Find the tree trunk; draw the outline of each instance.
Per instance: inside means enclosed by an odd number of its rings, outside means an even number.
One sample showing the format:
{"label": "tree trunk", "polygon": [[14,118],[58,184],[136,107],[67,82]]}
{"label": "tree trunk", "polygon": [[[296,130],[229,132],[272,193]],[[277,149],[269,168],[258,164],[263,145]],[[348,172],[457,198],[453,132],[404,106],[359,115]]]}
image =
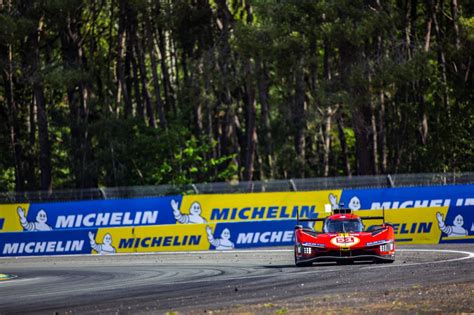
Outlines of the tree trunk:
{"label": "tree trunk", "polygon": [[139,67],[142,92],[142,99],[144,100],[148,122],[150,127],[157,128],[157,125],[153,108],[151,103],[151,99],[150,94],[148,90],[147,84],[147,80],[145,64],[145,58],[143,50],[141,46],[140,39],[135,40],[135,51],[138,58]]}
{"label": "tree trunk", "polygon": [[329,159],[331,143],[331,126],[332,122],[333,110],[331,106],[328,106],[325,113],[324,117],[325,123],[324,121],[323,143],[324,152],[323,155],[323,176],[328,178],[329,174]]}
{"label": "tree trunk", "polygon": [[[163,90],[165,98],[165,107],[167,111],[172,109],[176,114],[176,108],[174,96],[174,92],[172,87],[168,65],[168,54],[166,48],[166,37],[160,23],[157,28],[158,40],[158,47],[160,54],[161,71],[163,78]],[[158,0],[156,3],[156,17],[161,16],[160,3]]]}
{"label": "tree trunk", "polygon": [[[443,99],[444,107],[448,112],[448,119],[450,119],[449,100],[447,77],[446,59],[444,50],[443,45],[443,40],[440,28],[437,17],[437,13],[439,4],[437,0],[428,0],[429,10],[435,31],[436,41],[437,39],[437,45],[438,61],[440,65],[441,73],[441,77],[443,84],[444,91],[443,92]],[[433,1],[437,1],[434,4]]]}
{"label": "tree trunk", "polygon": [[345,175],[350,177],[352,173],[349,158],[347,143],[344,131],[344,121],[342,115],[342,113],[339,113],[337,117],[338,134],[341,147],[342,156]]}
{"label": "tree trunk", "polygon": [[412,28],[411,13],[411,6],[413,5],[411,0],[407,0],[404,2],[405,6],[405,17],[404,15],[405,23],[405,28],[404,32],[405,42],[405,47],[407,54],[408,60],[412,60],[412,54],[411,41],[412,33],[411,26]]}
{"label": "tree trunk", "polygon": [[450,2],[451,7],[451,11],[453,22],[453,26],[455,34],[455,45],[457,50],[459,50],[461,47],[459,32],[459,28],[458,21],[459,19],[458,14],[459,8],[458,10],[458,5],[457,0],[451,0],[451,4]]}
{"label": "tree trunk", "polygon": [[128,101],[124,98],[125,102],[124,103],[124,118],[126,119],[131,117],[133,112],[132,95],[132,87],[134,79],[132,73],[132,61],[133,55],[131,52],[130,46],[129,44],[130,40],[129,38],[130,34],[128,34],[126,39],[125,54],[125,65],[124,69],[125,81],[124,95],[128,95]]}
{"label": "tree trunk", "polygon": [[296,156],[299,163],[298,164],[297,176],[304,177],[305,171],[304,172],[305,164],[305,129],[306,122],[305,118],[306,110],[304,76],[302,61],[296,66],[295,75],[294,114],[293,119],[293,125]]}
{"label": "tree trunk", "polygon": [[376,116],[376,111],[374,102],[372,97],[371,96],[371,100],[372,98],[370,110],[371,109],[370,121],[371,131],[371,141],[373,168],[373,174],[377,175],[378,173],[379,175],[379,169],[378,148],[378,142]]}
{"label": "tree trunk", "polygon": [[373,165],[371,161],[372,152],[370,148],[370,144],[366,121],[365,121],[363,113],[360,108],[355,110],[353,114],[353,121],[356,144],[357,170],[357,175],[368,175],[372,174],[373,169]]}
{"label": "tree trunk", "polygon": [[387,142],[386,138],[385,115],[386,111],[385,106],[385,96],[383,91],[381,91],[379,95],[380,101],[380,107],[378,121],[379,129],[379,133],[381,164],[381,171],[384,175],[387,171],[388,159]]}
{"label": "tree trunk", "polygon": [[40,186],[41,190],[45,190],[52,193],[52,182],[51,151],[51,147],[49,139],[49,134],[48,121],[42,83],[36,82],[33,87],[34,92],[34,96],[36,103],[37,107],[38,123],[38,133],[40,152],[40,156],[39,160],[40,170],[41,175]]}
{"label": "tree trunk", "polygon": [[245,66],[247,75],[246,76],[246,100],[243,102],[247,105],[246,134],[246,152],[245,163],[244,180],[248,181],[252,181],[253,177],[255,156],[256,144],[257,140],[256,123],[256,107],[255,96],[256,92],[254,87],[254,83],[252,79],[252,65],[250,60],[247,60]]}
{"label": "tree trunk", "polygon": [[167,129],[167,123],[165,114],[164,107],[161,97],[161,90],[158,77],[156,55],[153,42],[153,35],[152,31],[151,22],[147,16],[146,19],[146,28],[148,47],[149,52],[150,56],[152,77],[154,90],[155,94],[156,104],[159,120],[160,127],[163,129]]}
{"label": "tree trunk", "polygon": [[372,83],[372,74],[369,73],[368,78],[368,96],[369,100],[370,120],[370,135],[372,155],[371,162],[372,160],[372,174],[379,175],[378,156],[378,144],[377,133],[376,106],[373,95],[374,93]]}
{"label": "tree trunk", "polygon": [[431,38],[432,22],[432,18],[430,13],[427,18],[426,25],[426,29],[424,43],[424,51],[427,52],[429,51],[430,47]]}
{"label": "tree trunk", "polygon": [[269,88],[269,78],[268,71],[264,62],[260,62],[257,59],[256,64],[258,75],[258,83],[259,99],[261,106],[261,123],[260,132],[264,150],[265,162],[266,166],[265,168],[264,174],[270,178],[274,178],[273,151],[273,147],[271,131],[270,119]]}
{"label": "tree trunk", "polygon": [[[130,78],[131,83],[133,86],[134,95],[136,104],[136,112],[135,116],[140,118],[145,121],[146,119],[145,108],[143,103],[142,94],[140,87],[140,82],[139,67],[137,64],[137,60],[135,55],[133,51],[133,46],[130,46],[130,60],[132,72],[133,75]],[[126,109],[125,113],[125,117],[131,117],[133,114],[133,108],[131,107]],[[134,45],[131,42],[130,45]]]}
{"label": "tree trunk", "polygon": [[[89,112],[88,104],[89,100],[90,92],[86,82],[80,81],[67,87],[67,93],[70,112],[72,167],[76,184],[76,188],[97,187],[97,182],[96,173],[91,170],[90,165],[91,155],[88,120]],[[69,13],[67,19],[67,24],[61,33],[61,45],[64,68],[70,71],[78,71],[75,69],[87,69],[83,52],[81,45],[81,34],[77,20]],[[79,14],[79,12],[74,13]]]}
{"label": "tree trunk", "polygon": [[25,180],[26,176],[23,165],[23,150],[19,139],[20,137],[19,133],[20,131],[18,110],[14,95],[14,79],[13,58],[12,45],[5,45],[1,44],[0,46],[1,60],[5,60],[6,65],[2,70],[3,81],[5,85],[5,96],[7,105],[8,121],[10,136],[10,142],[13,153],[13,157],[15,172],[15,191],[25,191]]}
{"label": "tree trunk", "polygon": [[120,10],[119,15],[118,34],[117,57],[116,76],[117,74],[117,84],[116,105],[118,110],[123,93],[123,97],[125,105],[125,116],[130,115],[132,105],[129,92],[129,89],[127,89],[126,82],[124,65],[123,60],[125,55],[125,51],[124,47],[128,41],[127,42],[126,25],[126,0],[120,0]]}
{"label": "tree trunk", "polygon": [[[34,93],[34,86],[33,89],[32,98],[29,104],[29,117],[27,123],[27,129],[29,136],[28,151],[25,155],[26,165],[27,182],[26,189],[29,190],[38,190],[36,174],[37,157],[35,153],[36,143],[37,119],[37,107],[35,98]],[[30,54],[27,54],[28,59],[23,60],[25,64],[30,63],[31,68],[34,60]],[[32,73],[28,71],[28,76],[33,77]],[[26,44],[30,44],[29,40]],[[27,50],[31,53],[30,49]]]}
{"label": "tree trunk", "polygon": [[[40,37],[43,25],[41,18],[38,24],[38,28],[31,33],[28,40],[30,53],[26,54],[30,57],[29,60],[31,66],[30,73],[30,77],[32,78],[33,98],[32,106],[36,108],[36,113],[38,124],[38,133],[40,156],[39,154],[40,178],[40,190],[51,192],[52,190],[52,178],[51,155],[51,147],[49,139],[48,116],[47,118],[46,104],[44,94],[44,89],[42,81],[42,76],[39,72],[40,64],[40,50],[39,52]],[[31,123],[34,124],[34,114]]]}

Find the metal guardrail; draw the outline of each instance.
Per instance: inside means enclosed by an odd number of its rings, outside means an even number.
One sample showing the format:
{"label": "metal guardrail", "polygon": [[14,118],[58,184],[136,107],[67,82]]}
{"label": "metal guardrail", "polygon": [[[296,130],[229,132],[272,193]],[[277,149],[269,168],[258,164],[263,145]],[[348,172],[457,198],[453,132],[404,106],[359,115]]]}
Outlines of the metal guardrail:
{"label": "metal guardrail", "polygon": [[0,192],[0,203],[14,203],[45,202],[85,200],[114,199],[152,197],[168,195],[187,194],[245,193],[260,192],[305,191],[351,188],[371,188],[440,185],[474,183],[474,171],[465,173],[439,173],[405,174],[366,176],[316,178],[281,180],[274,180],[243,182],[224,182],[192,184],[179,186],[173,185],[141,186],[60,190],[50,192],[39,191],[31,192]]}

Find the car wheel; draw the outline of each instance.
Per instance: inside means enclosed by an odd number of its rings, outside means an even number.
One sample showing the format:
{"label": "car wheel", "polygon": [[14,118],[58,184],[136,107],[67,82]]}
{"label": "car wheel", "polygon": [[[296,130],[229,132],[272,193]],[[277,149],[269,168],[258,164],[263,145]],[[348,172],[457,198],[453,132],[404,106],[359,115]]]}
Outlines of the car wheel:
{"label": "car wheel", "polygon": [[312,265],[312,262],[297,262],[295,263],[297,267],[308,267]]}
{"label": "car wheel", "polygon": [[312,262],[299,262],[296,255],[296,247],[295,249],[294,255],[295,265],[298,267],[307,267],[312,265]]}

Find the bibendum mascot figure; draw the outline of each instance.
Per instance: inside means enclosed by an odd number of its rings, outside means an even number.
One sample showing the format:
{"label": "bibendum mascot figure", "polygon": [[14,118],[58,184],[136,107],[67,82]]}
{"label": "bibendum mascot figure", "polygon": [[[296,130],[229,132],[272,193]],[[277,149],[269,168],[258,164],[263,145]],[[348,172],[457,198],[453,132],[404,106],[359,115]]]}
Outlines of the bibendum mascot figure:
{"label": "bibendum mascot figure", "polygon": [[214,246],[217,250],[229,250],[234,249],[234,244],[230,239],[230,230],[226,228],[222,231],[220,240],[215,238],[214,237],[212,233],[212,229],[208,226],[207,225],[206,229],[208,236],[208,240],[210,244]]}
{"label": "bibendum mascot figure", "polygon": [[356,196],[355,196],[351,198],[348,207],[352,210],[360,210],[361,208],[361,204],[359,198]]}
{"label": "bibendum mascot figure", "polygon": [[337,196],[332,193],[330,193],[328,197],[329,201],[331,205],[332,210],[340,208],[339,207],[337,199]]}
{"label": "bibendum mascot figure", "polygon": [[91,248],[101,255],[114,254],[116,253],[116,249],[112,246],[112,238],[110,234],[106,233],[103,238],[102,244],[97,244],[95,241],[95,237],[93,233],[89,231],[88,236],[89,234],[90,244]]}
{"label": "bibendum mascot figure", "polygon": [[437,212],[436,216],[437,216],[438,223],[440,230],[444,233],[449,237],[463,236],[467,236],[468,234],[468,230],[463,227],[464,223],[464,221],[463,217],[459,214],[455,217],[453,221],[453,225],[451,226],[446,225],[444,221],[443,222],[443,217],[441,213]]}
{"label": "bibendum mascot figure", "polygon": [[201,205],[197,202],[193,202],[190,207],[189,210],[189,214],[184,214],[180,211],[178,202],[174,200],[171,201],[171,206],[173,210],[173,214],[177,222],[182,224],[197,223],[207,223],[206,219],[201,216],[202,210]]}
{"label": "bibendum mascot figure", "polygon": [[25,231],[52,231],[52,228],[46,223],[47,221],[47,216],[46,212],[42,209],[38,211],[36,218],[36,222],[28,222],[26,218],[24,209],[22,207],[18,207],[17,212],[19,216],[21,225]]}

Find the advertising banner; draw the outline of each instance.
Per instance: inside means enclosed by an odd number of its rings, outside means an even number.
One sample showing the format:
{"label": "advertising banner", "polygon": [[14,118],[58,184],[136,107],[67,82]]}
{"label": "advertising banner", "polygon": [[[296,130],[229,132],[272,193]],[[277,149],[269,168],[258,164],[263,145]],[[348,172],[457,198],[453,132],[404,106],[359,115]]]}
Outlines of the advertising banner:
{"label": "advertising banner", "polygon": [[[0,233],[0,256],[57,255],[90,254],[106,254],[175,251],[223,250],[276,246],[288,246],[293,245],[296,220],[292,219],[280,219],[282,220],[253,221],[167,225],[127,227],[111,227],[92,229],[81,229],[29,232]],[[395,209],[385,210],[386,221],[393,224],[397,243],[437,244],[442,233],[438,228],[435,217],[438,212],[444,217],[448,211],[447,207],[439,208]],[[361,210],[356,212],[360,217],[382,216],[382,211],[368,210]],[[380,225],[383,220],[367,220],[363,222],[367,228],[371,225]],[[314,227],[316,231],[322,230],[322,222],[317,222]],[[328,213],[315,213],[316,217],[326,217]]]}
{"label": "advertising banner", "polygon": [[[416,187],[365,189],[345,189],[342,194],[341,201],[347,206],[352,209],[396,209],[400,210],[407,209],[411,209],[407,215],[412,217],[416,216],[419,208],[427,207],[437,209],[426,222],[433,222],[434,227],[441,232],[440,238],[438,239],[440,243],[447,243],[474,242],[474,185],[459,185]],[[440,211],[444,207],[448,208],[447,213]]]}
{"label": "advertising banner", "polygon": [[[223,250],[244,248],[292,245],[297,212],[301,218],[320,218],[329,215],[326,211],[336,207],[342,202],[361,216],[381,216],[384,211],[386,221],[393,224],[397,244],[425,244],[474,242],[474,185],[369,189],[356,189],[298,192],[172,196],[150,198],[0,205],[0,256],[87,254],[107,254],[141,252],[209,250]],[[383,222],[365,220],[365,226],[378,225]],[[322,222],[314,224],[315,231],[322,230]]]}
{"label": "advertising banner", "polygon": [[180,210],[191,214],[200,213],[201,219],[176,219],[180,223],[225,222],[240,222],[262,220],[288,219],[295,218],[298,210],[301,216],[310,216],[315,213],[324,211],[325,205],[329,203],[329,196],[335,196],[336,199],[341,196],[343,190],[329,190],[325,191],[293,192],[278,192],[246,194],[224,194],[194,195],[184,196]]}
{"label": "advertising banner", "polygon": [[143,226],[179,224],[188,224],[253,221],[296,218],[297,211],[304,216],[309,216],[324,208],[324,204],[328,203],[328,195],[335,196],[341,196],[342,190],[331,191],[295,192],[282,192],[247,194],[230,194],[171,196],[148,198],[105,200],[4,205],[0,205],[0,232],[44,231],[110,227]]}
{"label": "advertising banner", "polygon": [[171,210],[171,202],[181,203],[182,196],[167,196],[165,197],[84,201],[41,203],[0,205],[0,219],[3,223],[0,227],[0,232],[41,231],[49,231],[107,227],[132,226],[141,226],[167,224],[174,224],[176,221]]}

